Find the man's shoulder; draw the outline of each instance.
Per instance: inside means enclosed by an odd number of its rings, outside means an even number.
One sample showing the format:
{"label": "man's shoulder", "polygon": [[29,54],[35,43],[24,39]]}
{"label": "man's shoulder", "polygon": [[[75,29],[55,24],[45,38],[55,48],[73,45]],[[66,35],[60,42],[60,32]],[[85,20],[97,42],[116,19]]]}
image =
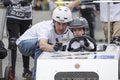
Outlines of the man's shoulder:
{"label": "man's shoulder", "polygon": [[51,20],[46,20],[48,21],[43,21],[38,23],[34,25],[34,28],[37,28],[38,30],[38,28],[42,29],[46,29],[51,30],[53,27],[53,21]]}
{"label": "man's shoulder", "polygon": [[44,20],[39,23],[52,23],[52,20]]}
{"label": "man's shoulder", "polygon": [[41,21],[35,24],[36,25],[40,25],[51,24],[52,22],[52,20],[46,20],[48,21],[42,20],[44,21]]}
{"label": "man's shoulder", "polygon": [[38,21],[37,25],[48,25],[52,24],[52,20],[50,20],[44,21],[46,20],[39,22]]}

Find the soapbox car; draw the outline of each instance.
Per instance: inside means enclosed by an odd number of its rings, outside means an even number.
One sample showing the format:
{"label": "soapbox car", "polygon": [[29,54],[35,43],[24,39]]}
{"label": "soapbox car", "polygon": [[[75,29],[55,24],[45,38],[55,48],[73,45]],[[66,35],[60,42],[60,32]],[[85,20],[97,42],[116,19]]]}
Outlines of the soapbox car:
{"label": "soapbox car", "polygon": [[[119,59],[120,49],[119,45],[114,44],[98,43],[97,44],[92,40],[90,39],[90,41],[92,41],[96,49],[95,51],[84,47],[85,48],[79,48],[75,50],[67,52],[63,51],[59,51],[54,53],[50,52],[43,52],[39,57],[37,60],[37,67],[36,76],[36,80],[118,80],[118,67]],[[73,38],[75,39],[72,39],[70,44],[77,40],[77,39]],[[78,40],[81,44],[82,40],[80,37]],[[90,38],[86,37],[83,36],[82,38],[88,38],[88,39]]]}

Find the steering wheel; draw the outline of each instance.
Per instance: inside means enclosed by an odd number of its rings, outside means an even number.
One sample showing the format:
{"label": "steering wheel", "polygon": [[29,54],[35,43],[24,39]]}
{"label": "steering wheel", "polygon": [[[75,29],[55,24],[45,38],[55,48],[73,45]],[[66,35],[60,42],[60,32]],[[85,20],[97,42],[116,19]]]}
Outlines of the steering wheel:
{"label": "steering wheel", "polygon": [[[70,40],[69,46],[68,47],[68,51],[76,52],[79,51],[96,51],[96,42],[90,37],[85,35],[81,35],[83,36],[76,37]],[[84,44],[86,39],[87,40],[89,40],[92,44],[93,42],[94,48],[92,49]],[[79,42],[80,44],[80,46],[76,49],[71,48],[71,45],[75,42]]]}

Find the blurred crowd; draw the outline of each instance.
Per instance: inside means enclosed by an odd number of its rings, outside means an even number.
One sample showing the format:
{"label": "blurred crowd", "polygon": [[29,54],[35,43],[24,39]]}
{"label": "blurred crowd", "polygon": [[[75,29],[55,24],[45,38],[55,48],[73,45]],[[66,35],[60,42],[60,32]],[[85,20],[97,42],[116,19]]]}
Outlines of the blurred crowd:
{"label": "blurred crowd", "polygon": [[[69,0],[36,0],[34,3],[33,9],[36,10],[48,10],[52,11],[56,6],[61,6],[66,5],[66,3],[62,4],[64,3],[59,3],[60,2],[67,1],[71,1]],[[78,11],[79,7],[77,7],[73,9],[73,12]],[[70,0],[72,1],[74,1],[74,0]],[[57,1],[58,3],[56,3]]]}

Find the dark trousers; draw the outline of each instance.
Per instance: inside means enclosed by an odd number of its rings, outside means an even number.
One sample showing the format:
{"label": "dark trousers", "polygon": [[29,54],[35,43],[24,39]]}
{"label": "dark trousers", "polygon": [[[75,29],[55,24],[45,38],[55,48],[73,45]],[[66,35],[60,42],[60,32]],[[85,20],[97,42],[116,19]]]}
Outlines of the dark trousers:
{"label": "dark trousers", "polygon": [[91,8],[90,10],[88,9],[84,10],[80,10],[80,12],[82,16],[83,17],[87,19],[85,20],[87,20],[89,25],[89,29],[90,35],[89,36],[94,39],[95,39],[94,36],[94,28],[96,27],[96,23],[95,18],[96,17],[93,10]]}
{"label": "dark trousers", "polygon": [[[30,26],[31,24],[32,26],[32,20],[21,20],[10,18],[8,18],[6,24],[7,24],[8,36],[9,34],[8,38],[9,36],[8,42],[9,40],[8,44],[9,42],[8,47],[8,49],[11,49],[10,40],[12,38],[17,38],[15,39],[19,38],[19,36],[23,34]],[[11,52],[11,65],[13,66],[11,66],[13,70],[14,75],[15,73],[15,69],[17,54],[17,45],[16,48],[12,49]],[[29,69],[29,57],[27,56],[23,56],[22,54],[23,61],[23,65],[24,69]]]}

